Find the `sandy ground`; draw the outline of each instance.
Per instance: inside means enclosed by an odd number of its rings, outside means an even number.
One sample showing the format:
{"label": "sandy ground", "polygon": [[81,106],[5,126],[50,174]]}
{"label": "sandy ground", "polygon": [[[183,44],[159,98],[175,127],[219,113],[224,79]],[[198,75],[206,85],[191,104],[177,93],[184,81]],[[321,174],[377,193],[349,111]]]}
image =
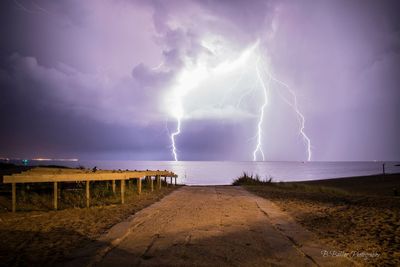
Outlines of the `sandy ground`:
{"label": "sandy ground", "polygon": [[[0,212],[0,266],[54,266],[56,262],[62,259],[74,249],[79,249],[93,243],[113,226],[118,223],[125,220],[140,210],[158,201],[175,189],[175,187],[162,188],[164,189],[151,192],[147,190],[143,190],[141,196],[137,195],[135,190],[126,194],[126,203],[122,205],[118,204],[94,206],[89,208],[68,208],[57,211],[46,210],[40,211],[20,211],[16,213],[7,212]],[[10,198],[6,198],[6,204],[10,202]],[[50,208],[52,201],[48,201]]]}
{"label": "sandy ground", "polygon": [[[347,253],[352,259],[365,266],[400,266],[400,197],[391,196],[393,189],[384,184],[377,184],[375,177],[361,177],[359,178],[349,178],[349,180],[337,179],[329,181],[315,181],[308,183],[306,187],[290,184],[274,184],[262,186],[245,186],[246,189],[275,203],[283,210],[290,214],[301,225],[318,236],[319,240],[330,245],[331,249],[326,252],[340,256]],[[390,177],[392,184],[400,185],[400,180],[393,180],[399,175]],[[336,191],[337,188],[351,193]],[[331,186],[326,188],[317,186]]]}
{"label": "sandy ground", "polygon": [[183,266],[337,266],[353,266],[354,263],[344,258],[336,257],[325,257],[321,254],[321,250],[328,249],[325,245],[319,243],[315,236],[300,226],[287,214],[270,201],[252,194],[240,187],[226,186],[210,186],[208,187],[186,187],[180,188],[158,202],[139,212],[126,221],[115,226],[106,234],[84,249],[72,253],[64,265],[71,266]]}
{"label": "sandy ground", "polygon": [[400,174],[385,174],[387,175],[377,174],[379,175],[374,175],[354,177],[339,178],[333,179],[318,180],[302,182],[295,182],[291,184],[303,184],[307,185],[320,186],[332,188],[343,190],[351,194],[364,195],[387,196],[387,197],[400,196]]}

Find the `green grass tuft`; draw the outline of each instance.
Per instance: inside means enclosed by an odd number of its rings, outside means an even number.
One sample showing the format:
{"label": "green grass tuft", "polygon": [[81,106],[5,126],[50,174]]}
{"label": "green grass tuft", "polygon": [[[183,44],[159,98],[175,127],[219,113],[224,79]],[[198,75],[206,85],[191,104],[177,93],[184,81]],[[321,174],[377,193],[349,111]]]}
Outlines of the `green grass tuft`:
{"label": "green grass tuft", "polygon": [[233,180],[232,185],[236,186],[245,185],[271,185],[272,183],[273,177],[265,178],[265,180],[261,179],[259,175],[257,173],[254,177],[253,174],[249,175],[245,172],[244,171],[243,175]]}

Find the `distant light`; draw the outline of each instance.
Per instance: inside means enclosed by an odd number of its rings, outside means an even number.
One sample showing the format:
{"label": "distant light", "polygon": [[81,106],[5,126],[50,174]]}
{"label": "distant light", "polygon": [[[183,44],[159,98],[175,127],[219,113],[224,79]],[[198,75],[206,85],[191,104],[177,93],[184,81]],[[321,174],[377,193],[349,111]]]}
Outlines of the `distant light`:
{"label": "distant light", "polygon": [[76,162],[80,160],[78,159],[59,159],[43,158],[34,158],[30,160],[37,161],[63,161]]}

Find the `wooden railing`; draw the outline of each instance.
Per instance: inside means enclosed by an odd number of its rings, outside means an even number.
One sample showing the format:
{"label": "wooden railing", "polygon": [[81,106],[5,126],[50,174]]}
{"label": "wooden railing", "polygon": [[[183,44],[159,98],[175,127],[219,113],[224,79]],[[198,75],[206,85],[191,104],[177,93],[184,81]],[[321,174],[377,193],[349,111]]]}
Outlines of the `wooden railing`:
{"label": "wooden railing", "polygon": [[[8,183],[12,184],[12,211],[16,212],[16,185],[20,183],[53,183],[53,199],[54,209],[57,210],[58,206],[58,184],[62,182],[86,182],[86,206],[90,207],[90,181],[112,181],[112,187],[114,194],[116,191],[116,181],[120,180],[121,198],[121,203],[125,203],[125,181],[133,179],[137,179],[137,190],[138,194],[141,194],[142,188],[142,180],[144,177],[148,181],[151,191],[154,191],[153,176],[157,183],[157,188],[161,189],[161,177],[164,177],[166,183],[168,184],[167,178],[170,178],[170,184],[176,185],[178,176],[172,172],[166,170],[162,171],[147,170],[143,171],[124,171],[98,170],[94,171],[74,169],[48,168],[35,168],[16,174],[3,176],[3,183],[7,184]],[[173,178],[175,179],[175,184],[171,183]]]}

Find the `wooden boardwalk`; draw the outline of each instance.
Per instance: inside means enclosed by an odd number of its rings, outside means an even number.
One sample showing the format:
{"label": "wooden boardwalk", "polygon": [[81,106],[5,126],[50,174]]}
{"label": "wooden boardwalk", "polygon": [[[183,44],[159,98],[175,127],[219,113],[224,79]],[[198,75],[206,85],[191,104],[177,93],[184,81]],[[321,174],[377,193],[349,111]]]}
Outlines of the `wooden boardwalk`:
{"label": "wooden boardwalk", "polygon": [[79,248],[65,259],[61,266],[70,266],[74,267],[85,266],[138,266],[142,267],[171,266],[216,266],[220,267],[243,266],[357,266],[346,257],[326,257],[320,251],[332,249],[326,244],[322,243],[319,239],[296,222],[294,218],[282,210],[271,201],[252,194],[240,187],[228,186],[186,186],[176,190],[158,202],[136,213],[128,219],[114,226],[106,233],[84,248]]}
{"label": "wooden boardwalk", "polygon": [[121,199],[121,203],[124,204],[125,182],[134,179],[137,181],[137,186],[138,194],[140,194],[142,190],[142,179],[146,179],[148,181],[152,192],[154,190],[154,186],[153,182],[155,179],[157,188],[161,189],[161,179],[163,176],[168,185],[167,178],[170,178],[170,184],[176,185],[178,175],[166,170],[162,171],[147,170],[143,171],[124,171],[98,170],[94,171],[88,170],[53,168],[42,168],[38,167],[18,174],[4,176],[3,183],[7,184],[12,184],[12,211],[16,212],[16,185],[20,183],[53,183],[53,199],[54,209],[56,210],[58,206],[58,185],[62,182],[86,182],[86,206],[90,207],[90,182],[99,181],[111,181],[114,194],[116,190],[116,181],[120,181]]}

